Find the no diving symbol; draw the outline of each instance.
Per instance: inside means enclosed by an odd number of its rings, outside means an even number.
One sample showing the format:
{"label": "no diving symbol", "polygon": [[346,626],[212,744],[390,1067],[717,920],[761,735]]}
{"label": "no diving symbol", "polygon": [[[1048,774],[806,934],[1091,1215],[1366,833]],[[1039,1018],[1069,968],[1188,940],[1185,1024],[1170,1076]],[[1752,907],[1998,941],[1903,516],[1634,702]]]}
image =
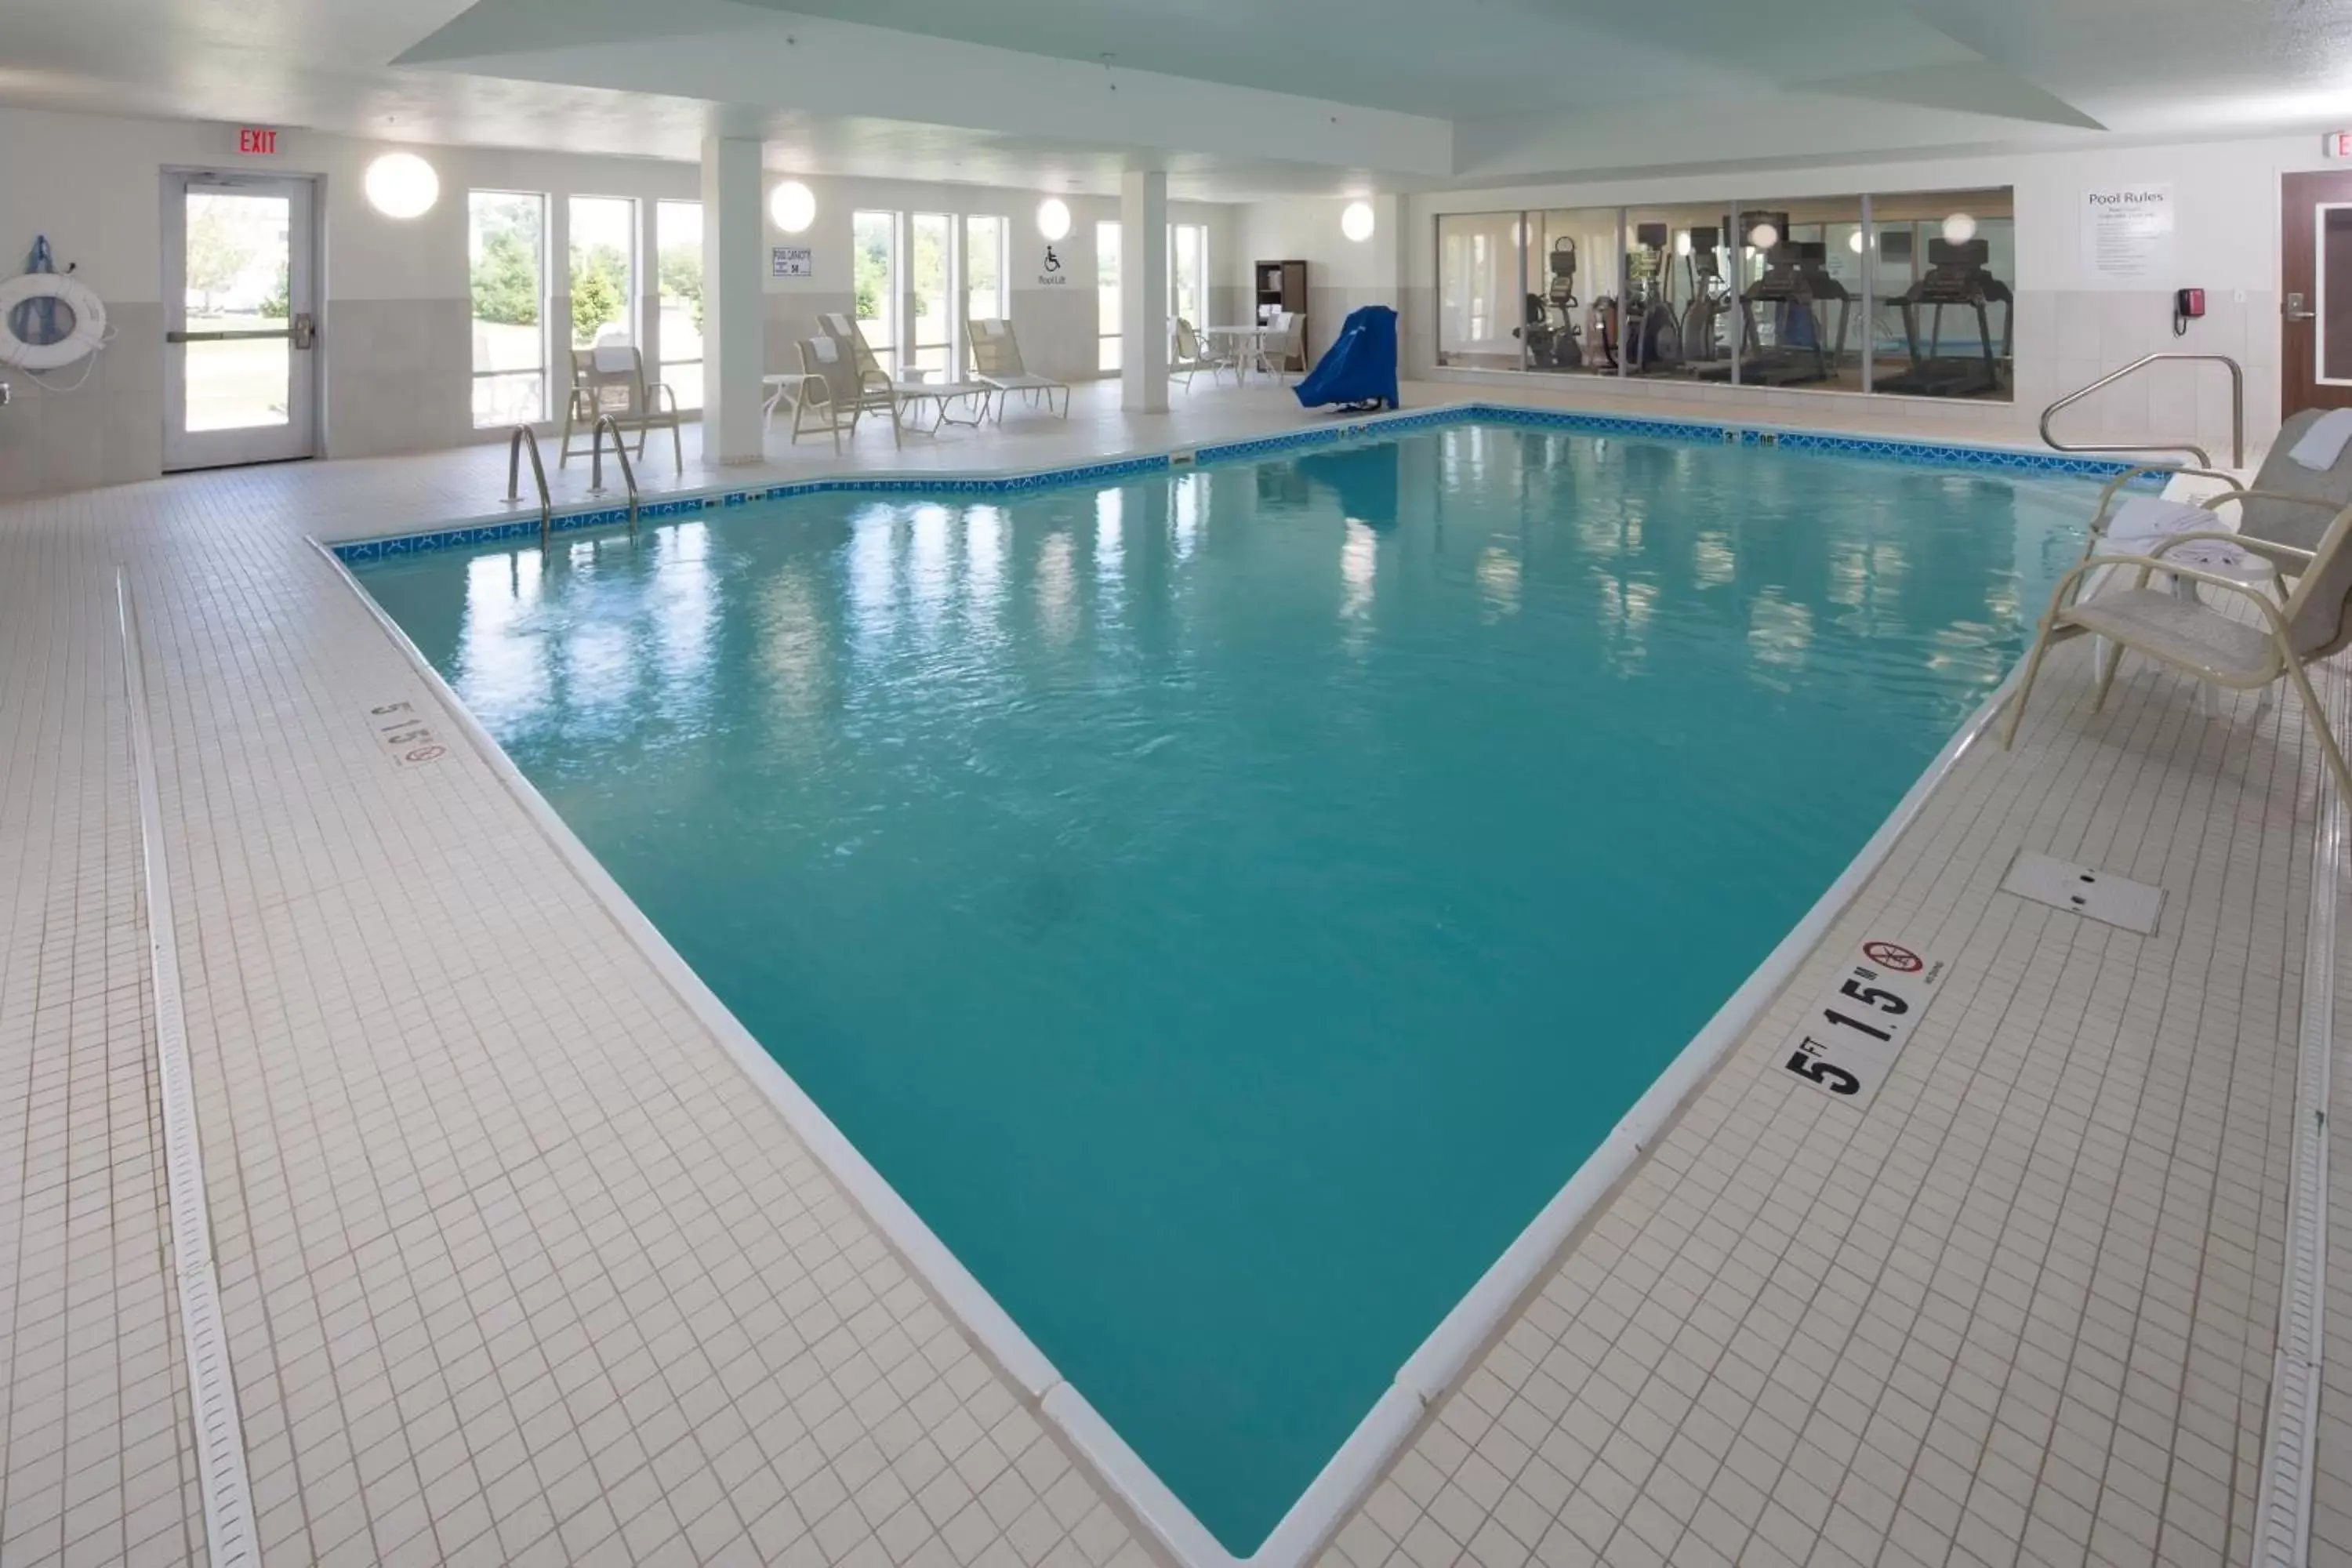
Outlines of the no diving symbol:
{"label": "no diving symbol", "polygon": [[1901,973],[1915,973],[1924,969],[1924,961],[1910,950],[1895,943],[1873,940],[1864,944],[1864,957],[1885,968]]}

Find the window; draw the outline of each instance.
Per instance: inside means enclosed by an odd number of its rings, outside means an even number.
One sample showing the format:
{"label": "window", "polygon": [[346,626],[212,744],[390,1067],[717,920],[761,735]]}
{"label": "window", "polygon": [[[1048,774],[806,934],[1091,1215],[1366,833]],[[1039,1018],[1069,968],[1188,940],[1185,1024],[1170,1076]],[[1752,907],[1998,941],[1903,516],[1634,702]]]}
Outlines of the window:
{"label": "window", "polygon": [[1517,252],[1523,216],[1518,213],[1444,214],[1436,222],[1440,252],[1440,302],[1437,363],[1442,365],[1499,369],[1517,368],[1519,345],[1510,337],[1509,302],[1517,292],[1520,260]]}
{"label": "window", "polygon": [[910,279],[908,310],[912,324],[910,365],[943,375],[950,366],[954,352],[952,219],[945,215],[916,214],[909,219]]}
{"label": "window", "polygon": [[1104,373],[1118,372],[1121,367],[1120,271],[1120,225],[1114,221],[1099,221],[1096,226],[1096,285],[1097,296],[1097,366]]}
{"label": "window", "polygon": [[[1621,298],[1617,208],[1552,210],[1527,215],[1523,310],[1516,331],[1525,369],[1546,374],[1610,374],[1615,372],[1615,302]],[[1705,277],[1710,266],[1719,264],[1719,254],[1703,229],[1690,231],[1706,243],[1684,259],[1692,300],[1710,298]],[[1727,292],[1728,283],[1717,270],[1714,294]],[[1706,327],[1706,307],[1697,313],[1700,328]]]}
{"label": "window", "polygon": [[899,269],[897,215],[887,212],[858,211],[853,214],[854,307],[860,330],[877,358],[887,367],[892,363],[897,339],[892,328],[898,312],[896,300]]}
{"label": "window", "polygon": [[657,342],[660,363],[658,380],[671,388],[681,409],[699,408],[703,402],[702,208],[698,202],[664,201],[656,204],[656,260],[659,308]]}
{"label": "window", "polygon": [[966,321],[1006,318],[1009,314],[1009,295],[1007,289],[1006,219],[992,215],[971,215],[965,218],[965,317]]}
{"label": "window", "polygon": [[2016,243],[2012,192],[2004,188],[1872,196],[1868,247],[1874,306],[1869,329],[1874,391],[1885,395],[2009,401],[2012,395],[2012,310]]}
{"label": "window", "polygon": [[[1609,348],[1628,374],[1673,374],[1706,382],[1727,383],[1732,379],[1732,358],[1745,321],[1748,347],[1738,352],[1752,354],[1757,326],[1769,333],[1786,319],[1784,313],[1741,316],[1732,304],[1733,258],[1744,255],[1759,268],[1760,253],[1742,252],[1725,208],[1716,204],[1632,207],[1623,213],[1623,287]],[[1785,247],[1785,238],[1775,235],[1766,243]],[[1784,384],[1793,384],[1792,371],[1784,373]],[[1744,281],[1757,275],[1752,269],[1738,276]]]}
{"label": "window", "polygon": [[1170,315],[1182,319],[1196,327],[1209,324],[1205,316],[1207,278],[1205,226],[1176,224],[1170,228]]}
{"label": "window", "polygon": [[545,264],[544,243],[546,197],[541,195],[476,190],[468,192],[468,250],[472,314],[473,417],[477,427],[540,421],[546,417]]}
{"label": "window", "polygon": [[603,340],[635,343],[639,336],[635,316],[634,278],[636,244],[636,206],[633,199],[575,195],[569,200],[569,284],[572,347],[587,348]]}
{"label": "window", "polygon": [[1952,399],[2009,400],[2012,396],[2015,227],[2013,191],[1996,188],[1866,196],[1834,195],[1574,210],[1444,213],[1434,222],[1438,281],[1437,364],[1468,369],[1596,374]]}
{"label": "window", "polygon": [[1739,259],[1739,380],[1749,384],[1862,390],[1860,197],[1769,199],[1743,203],[1735,225],[1734,241]]}

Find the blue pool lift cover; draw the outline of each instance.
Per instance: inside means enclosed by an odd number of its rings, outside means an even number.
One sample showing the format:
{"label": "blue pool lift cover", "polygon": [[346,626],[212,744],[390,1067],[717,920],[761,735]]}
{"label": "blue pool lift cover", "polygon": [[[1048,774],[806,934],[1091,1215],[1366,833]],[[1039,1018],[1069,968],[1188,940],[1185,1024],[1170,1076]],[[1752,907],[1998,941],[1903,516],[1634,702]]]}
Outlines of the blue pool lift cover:
{"label": "blue pool lift cover", "polygon": [[1338,339],[1295,390],[1303,406],[1311,407],[1332,404],[1399,406],[1395,310],[1376,305],[1360,308],[1348,316]]}

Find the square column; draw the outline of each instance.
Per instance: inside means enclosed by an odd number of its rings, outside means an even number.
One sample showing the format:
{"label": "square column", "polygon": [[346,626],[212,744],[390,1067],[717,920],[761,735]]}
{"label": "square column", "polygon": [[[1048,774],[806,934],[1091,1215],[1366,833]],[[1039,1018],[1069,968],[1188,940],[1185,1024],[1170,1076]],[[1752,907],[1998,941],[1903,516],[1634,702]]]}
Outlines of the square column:
{"label": "square column", "polygon": [[1169,269],[1166,174],[1159,171],[1130,171],[1123,174],[1120,207],[1121,409],[1136,413],[1166,413],[1169,407]]}
{"label": "square column", "polygon": [[702,142],[701,176],[703,237],[704,374],[703,459],[709,466],[755,463],[763,458],[761,406],[765,353],[761,143],[756,140],[709,137]]}

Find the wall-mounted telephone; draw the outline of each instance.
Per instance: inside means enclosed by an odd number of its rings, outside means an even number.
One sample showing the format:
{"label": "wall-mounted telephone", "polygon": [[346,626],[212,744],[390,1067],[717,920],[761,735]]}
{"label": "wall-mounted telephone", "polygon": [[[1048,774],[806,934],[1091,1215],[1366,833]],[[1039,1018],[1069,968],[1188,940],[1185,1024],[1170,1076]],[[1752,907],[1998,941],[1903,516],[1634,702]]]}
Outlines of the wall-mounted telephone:
{"label": "wall-mounted telephone", "polygon": [[2205,292],[2202,289],[2188,288],[2176,290],[2173,326],[2175,336],[2185,336],[2189,321],[2203,318],[2205,312]]}

